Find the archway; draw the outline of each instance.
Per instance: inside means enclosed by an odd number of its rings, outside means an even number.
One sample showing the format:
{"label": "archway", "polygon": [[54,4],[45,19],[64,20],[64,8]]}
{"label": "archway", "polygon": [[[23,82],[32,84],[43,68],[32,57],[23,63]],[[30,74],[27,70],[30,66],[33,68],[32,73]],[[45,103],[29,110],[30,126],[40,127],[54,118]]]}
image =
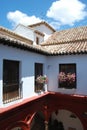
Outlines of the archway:
{"label": "archway", "polygon": [[83,127],[83,126],[78,116],[74,113],[68,110],[63,109],[59,109],[59,110],[52,112],[51,117],[49,123],[49,127],[50,125],[49,130],[52,130],[52,127],[55,127],[54,124],[59,125],[59,127],[58,126],[57,129],[58,130],[58,127],[59,129],[60,130],[60,129],[63,130],[84,130]]}

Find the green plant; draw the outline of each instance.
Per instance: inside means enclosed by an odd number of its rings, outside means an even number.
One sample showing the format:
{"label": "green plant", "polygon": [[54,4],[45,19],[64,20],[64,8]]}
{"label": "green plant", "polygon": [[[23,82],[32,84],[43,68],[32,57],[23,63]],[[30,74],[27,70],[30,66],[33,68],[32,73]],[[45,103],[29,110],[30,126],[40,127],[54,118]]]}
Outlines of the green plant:
{"label": "green plant", "polygon": [[42,75],[38,76],[37,75],[36,82],[40,84],[44,84],[48,82],[48,78],[45,76],[40,76]]}

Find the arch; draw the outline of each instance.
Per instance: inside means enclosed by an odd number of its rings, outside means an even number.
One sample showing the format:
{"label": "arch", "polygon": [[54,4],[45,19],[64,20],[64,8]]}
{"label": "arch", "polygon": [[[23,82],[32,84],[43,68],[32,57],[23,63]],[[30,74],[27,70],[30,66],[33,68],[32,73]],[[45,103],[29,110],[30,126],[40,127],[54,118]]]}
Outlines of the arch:
{"label": "arch", "polygon": [[[51,115],[51,121],[54,122],[52,121],[57,120],[62,123],[63,123],[63,125],[65,129],[66,130],[67,129],[68,130],[69,128],[70,127],[74,129],[84,130],[83,125],[81,121],[77,115],[71,111],[63,109],[58,109],[58,110],[57,114],[55,110]],[[79,124],[79,125],[78,126],[78,124]]]}
{"label": "arch", "polygon": [[[49,102],[49,111],[48,109],[50,117],[52,113],[53,112],[57,110],[62,109],[70,111],[76,115],[80,120],[82,124],[84,130],[87,130],[87,120],[86,116],[83,115],[83,114],[86,110],[85,104],[82,105],[82,102],[78,101],[82,99],[79,99],[75,101],[75,102],[68,97],[66,100],[66,98],[61,96],[60,100],[59,101],[58,98],[56,98],[55,100]],[[56,100],[57,99],[58,101],[57,103]]]}
{"label": "arch", "polygon": [[32,114],[28,114],[25,119],[26,124],[28,124],[30,126],[31,123],[36,113],[36,112]]}

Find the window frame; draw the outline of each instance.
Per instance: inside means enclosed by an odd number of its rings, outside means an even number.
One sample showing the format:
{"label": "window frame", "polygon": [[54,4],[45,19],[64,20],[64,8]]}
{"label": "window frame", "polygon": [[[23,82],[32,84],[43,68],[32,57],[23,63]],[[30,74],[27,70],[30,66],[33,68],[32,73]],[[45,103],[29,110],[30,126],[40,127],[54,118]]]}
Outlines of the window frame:
{"label": "window frame", "polygon": [[35,92],[43,91],[43,84],[39,86],[36,81],[37,76],[43,75],[43,65],[44,67],[43,63],[35,63],[34,65],[35,69],[34,67],[35,75]]}
{"label": "window frame", "polygon": [[[22,91],[21,93],[22,89],[20,83],[20,61],[15,60],[3,59],[3,103],[7,103],[13,101],[17,99],[22,98],[22,93],[21,95]],[[15,67],[15,71],[14,69]]]}
{"label": "window frame", "polygon": [[[61,86],[63,85],[60,85],[59,80],[58,78],[58,88],[72,89],[76,89],[77,87],[77,80],[76,76],[77,78],[76,73],[76,63],[62,63],[60,64],[59,65],[59,73],[62,72],[64,72],[66,74],[71,73],[71,74],[75,73],[75,84],[74,85],[70,87],[65,85]],[[71,70],[71,71],[70,72],[70,70]]]}
{"label": "window frame", "polygon": [[36,37],[36,44],[39,45],[39,39],[40,41],[39,37]]}

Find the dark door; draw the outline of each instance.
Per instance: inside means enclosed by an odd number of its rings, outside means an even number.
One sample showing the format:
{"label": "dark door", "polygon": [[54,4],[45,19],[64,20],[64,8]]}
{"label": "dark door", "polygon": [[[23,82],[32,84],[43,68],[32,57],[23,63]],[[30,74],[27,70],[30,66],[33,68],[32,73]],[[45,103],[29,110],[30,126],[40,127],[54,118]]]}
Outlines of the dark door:
{"label": "dark door", "polygon": [[7,60],[3,60],[3,101],[8,100],[9,100],[18,96],[19,96],[19,62],[17,61]]}
{"label": "dark door", "polygon": [[35,63],[35,90],[36,92],[44,88],[42,87],[44,86],[38,87],[38,86],[36,82],[37,75],[38,76],[43,75],[43,64],[41,63]]}

